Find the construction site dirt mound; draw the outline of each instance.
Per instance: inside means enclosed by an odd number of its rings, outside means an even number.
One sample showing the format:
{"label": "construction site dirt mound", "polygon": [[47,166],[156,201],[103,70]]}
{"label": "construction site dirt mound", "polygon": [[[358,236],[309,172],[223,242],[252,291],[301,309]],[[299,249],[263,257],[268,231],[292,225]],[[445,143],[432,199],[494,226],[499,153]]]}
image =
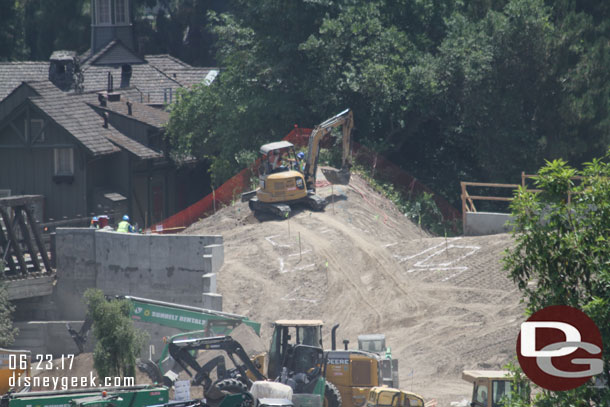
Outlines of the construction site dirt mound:
{"label": "construction site dirt mound", "polygon": [[271,331],[268,324],[278,319],[322,319],[325,323],[325,345],[330,348],[330,327],[339,323],[338,343],[347,338],[355,349],[358,334],[384,333],[394,357],[399,359],[401,388],[421,394],[427,400],[436,399],[439,407],[470,398],[471,386],[460,379],[462,369],[498,369],[514,358],[517,334],[523,317],[520,293],[502,269],[502,253],[513,243],[509,235],[446,238],[431,236],[399,212],[391,202],[376,192],[359,176],[353,175],[348,186],[321,186],[317,193],[327,198],[329,204],[323,212],[316,212],[296,207],[289,218],[280,220],[270,215],[253,215],[245,202],[219,209],[216,214],[189,227],[184,234],[218,234],[224,236],[225,262],[218,275],[218,290],[223,296],[224,311],[244,314],[263,324],[262,343],[268,345]]}

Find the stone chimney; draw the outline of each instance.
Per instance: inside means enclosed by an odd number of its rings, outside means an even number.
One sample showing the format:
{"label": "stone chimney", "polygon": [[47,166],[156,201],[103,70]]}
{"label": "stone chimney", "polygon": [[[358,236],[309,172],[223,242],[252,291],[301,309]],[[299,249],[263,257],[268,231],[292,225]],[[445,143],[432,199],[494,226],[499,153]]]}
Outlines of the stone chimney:
{"label": "stone chimney", "polygon": [[77,87],[77,79],[80,69],[76,52],[72,51],[54,51],[50,58],[49,71],[49,75],[48,79],[56,86],[63,91],[68,91]]}

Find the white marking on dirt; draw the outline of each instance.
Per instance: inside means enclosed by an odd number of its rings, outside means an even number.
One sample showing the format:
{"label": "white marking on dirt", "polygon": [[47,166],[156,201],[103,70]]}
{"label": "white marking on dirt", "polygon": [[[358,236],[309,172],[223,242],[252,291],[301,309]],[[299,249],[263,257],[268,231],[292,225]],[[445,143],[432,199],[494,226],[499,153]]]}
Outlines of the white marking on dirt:
{"label": "white marking on dirt", "polygon": [[[394,257],[399,259],[399,263],[402,263],[408,260],[415,258],[435,249],[442,246],[447,244],[447,242],[442,242],[426,249],[413,255],[406,256],[394,255]],[[460,237],[455,237],[457,238],[447,239],[450,240],[457,240],[462,238]]]}
{"label": "white marking on dirt", "polygon": [[330,232],[331,230],[327,228],[324,229],[319,232],[320,234],[324,234]]}
{"label": "white marking on dirt", "polygon": [[313,299],[299,298],[287,298],[289,297],[296,293],[297,289],[294,289],[292,292],[281,298],[281,300],[288,301],[297,301],[308,302],[316,304],[318,303],[318,300]]}
{"label": "white marking on dirt", "polygon": [[[482,247],[478,246],[472,246],[448,244],[449,240],[453,241],[461,238],[457,237],[445,241],[424,250],[414,255],[406,256],[402,256],[394,255],[394,257],[400,259],[399,262],[402,263],[408,260],[427,254],[425,258],[416,262],[412,267],[405,272],[410,273],[422,271],[431,272],[454,271],[454,273],[444,277],[441,281],[447,281],[458,276],[469,268],[466,266],[458,266],[459,262],[476,253]],[[454,259],[444,261],[437,257],[445,253],[448,257],[450,249],[456,249],[467,250],[464,254]]]}
{"label": "white marking on dirt", "polygon": [[266,240],[271,244],[276,247],[291,247],[291,245],[289,245],[279,244],[272,239],[281,235],[274,235],[272,236],[265,237],[265,241]]}
{"label": "white marking on dirt", "polygon": [[[416,267],[423,267],[425,268],[439,266],[448,266],[455,263],[460,261],[478,251],[482,247],[476,246],[461,246],[451,244],[435,252],[424,259],[419,261],[413,265]],[[424,264],[433,258],[445,252],[448,252],[451,248],[466,249],[470,249],[472,250],[456,259],[444,263],[440,263]]]}
{"label": "white marking on dirt", "polygon": [[381,247],[384,247],[385,248],[394,246],[398,244],[398,242],[396,242],[392,243],[386,244]]}
{"label": "white marking on dirt", "polygon": [[303,251],[300,253],[294,253],[289,255],[289,257],[301,256],[299,255],[304,254],[311,252],[313,250],[309,249],[306,249],[308,250]]}

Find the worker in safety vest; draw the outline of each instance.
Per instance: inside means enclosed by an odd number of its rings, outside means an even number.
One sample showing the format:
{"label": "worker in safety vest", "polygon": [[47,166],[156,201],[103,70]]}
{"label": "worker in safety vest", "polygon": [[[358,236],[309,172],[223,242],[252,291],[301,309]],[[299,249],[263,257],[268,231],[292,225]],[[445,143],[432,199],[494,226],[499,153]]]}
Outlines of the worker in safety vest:
{"label": "worker in safety vest", "polygon": [[121,222],[119,223],[117,228],[117,232],[124,233],[131,233],[135,232],[133,227],[129,222],[130,219],[128,215],[124,215]]}

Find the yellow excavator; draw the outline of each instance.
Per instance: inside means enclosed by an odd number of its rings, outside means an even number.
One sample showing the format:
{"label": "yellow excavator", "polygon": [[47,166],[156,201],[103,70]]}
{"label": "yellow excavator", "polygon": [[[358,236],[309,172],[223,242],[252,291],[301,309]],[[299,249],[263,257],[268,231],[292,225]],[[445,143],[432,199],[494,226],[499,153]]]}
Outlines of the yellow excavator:
{"label": "yellow excavator", "polygon": [[328,119],[314,128],[309,138],[307,155],[301,153],[297,154],[293,144],[287,141],[275,142],[263,145],[260,149],[263,159],[259,171],[260,185],[258,189],[242,194],[242,202],[248,201],[250,209],[255,212],[270,212],[281,217],[287,217],[291,211],[290,205],[304,203],[314,210],[323,210],[326,204],[326,200],[316,194],[316,178],[321,140],[334,128],[342,126],[342,165],[340,170],[325,168],[321,169],[329,183],[346,185],[349,183],[351,162],[350,155],[350,144],[353,127],[353,114],[350,108]]}

